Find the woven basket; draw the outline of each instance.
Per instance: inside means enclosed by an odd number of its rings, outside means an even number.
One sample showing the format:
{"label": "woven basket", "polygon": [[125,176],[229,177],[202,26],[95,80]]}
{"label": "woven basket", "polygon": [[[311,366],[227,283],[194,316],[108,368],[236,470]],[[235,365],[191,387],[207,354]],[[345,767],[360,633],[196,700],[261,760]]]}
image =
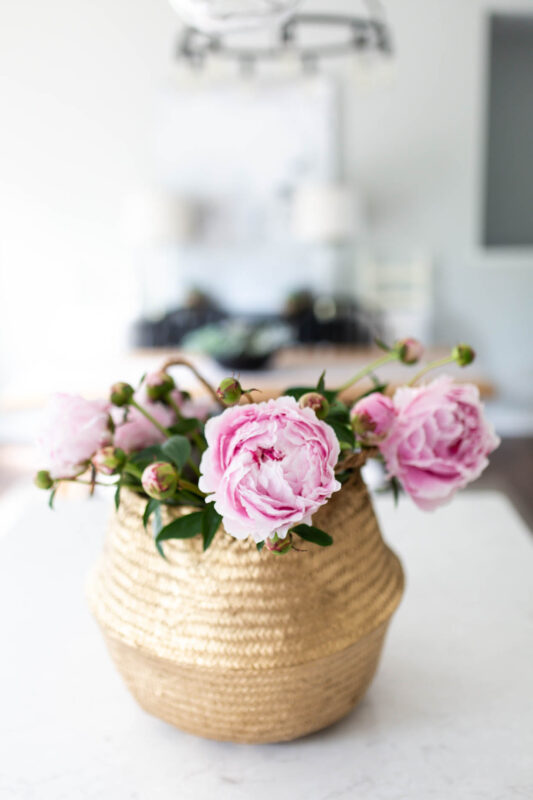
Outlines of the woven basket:
{"label": "woven basket", "polygon": [[365,692],[375,673],[388,623],[403,594],[403,573],[399,560],[383,542],[367,492],[358,472],[313,518],[314,524],[332,533],[334,546],[323,548],[302,542],[303,551],[277,556],[266,551],[258,552],[253,541],[239,541],[219,530],[209,550],[203,554],[200,538],[165,542],[166,561],[159,556],[141,521],[144,502],[131,493],[125,493],[118,513],[112,519],[103,555],[89,582],[90,606],[102,629],[111,654],[128,687],[144,709],[182,729],[209,738],[249,743],[291,740],[331,724],[349,712]]}

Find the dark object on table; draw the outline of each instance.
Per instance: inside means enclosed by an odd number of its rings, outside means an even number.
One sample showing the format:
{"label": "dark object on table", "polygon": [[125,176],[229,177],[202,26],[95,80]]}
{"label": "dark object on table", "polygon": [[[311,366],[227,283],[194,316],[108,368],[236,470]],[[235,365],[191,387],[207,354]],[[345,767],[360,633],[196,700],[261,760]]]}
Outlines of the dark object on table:
{"label": "dark object on table", "polygon": [[296,340],[301,343],[323,343],[368,345],[381,334],[380,316],[376,313],[363,308],[353,298],[326,294],[316,295],[306,289],[289,295],[285,307],[285,319],[293,327]]}
{"label": "dark object on table", "polygon": [[228,316],[213,299],[205,293],[198,290],[192,290],[189,294],[184,307],[175,309],[167,313],[159,319],[155,320],[141,319],[134,323],[132,330],[132,341],[134,346],[141,347],[165,347],[177,345],[189,334],[207,325],[219,322]]}
{"label": "dark object on table", "polygon": [[183,346],[187,349],[208,354],[222,366],[235,371],[250,371],[263,369],[275,353],[282,347],[292,343],[292,329],[277,318],[242,318],[240,319],[226,320],[216,324],[206,326],[188,335],[183,341]]}

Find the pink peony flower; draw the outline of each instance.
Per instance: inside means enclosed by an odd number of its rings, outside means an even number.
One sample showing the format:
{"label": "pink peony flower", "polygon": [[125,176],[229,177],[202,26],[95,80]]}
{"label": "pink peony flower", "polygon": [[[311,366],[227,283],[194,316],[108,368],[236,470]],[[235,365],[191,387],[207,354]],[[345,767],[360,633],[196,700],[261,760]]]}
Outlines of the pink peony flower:
{"label": "pink peony flower", "polygon": [[392,399],[378,392],[374,392],[358,401],[351,410],[350,417],[354,431],[358,437],[369,443],[378,443],[388,434],[395,418],[395,411]]}
{"label": "pink peony flower", "polygon": [[43,463],[53,478],[68,478],[77,476],[86,469],[89,460],[99,448],[110,443],[111,439],[109,408],[109,404],[103,401],[90,401],[76,395],[56,394],[51,398],[47,411],[47,421],[38,443]]}
{"label": "pink peony flower", "polygon": [[[139,411],[133,407],[128,407],[125,421],[124,422],[125,408],[113,408],[111,413],[115,424],[114,445],[128,453],[161,443],[165,441],[165,436]],[[144,396],[138,397],[136,394],[136,399],[164,428],[175,423],[175,414],[173,410],[162,403],[148,401]]]}
{"label": "pink peony flower", "polygon": [[295,524],[310,521],[312,516],[341,485],[335,478],[334,470],[339,454],[339,444],[331,427],[319,420],[310,408],[301,408],[293,398],[283,397],[266,402],[236,406],[209,420],[205,429],[208,449],[204,452],[200,466],[201,476],[198,487],[209,495],[207,501],[214,500],[216,509],[222,516],[225,530],[239,540],[251,535],[257,543],[277,534],[282,539]]}
{"label": "pink peony flower", "polygon": [[432,510],[451,499],[455,492],[477,478],[488,464],[487,456],[498,446],[499,440],[492,427],[485,419],[477,387],[467,384],[455,384],[448,376],[443,376],[426,385],[416,388],[403,387],[397,390],[394,397],[396,417],[390,433],[379,446],[385,459],[389,475],[397,477],[418,506],[425,510]]}

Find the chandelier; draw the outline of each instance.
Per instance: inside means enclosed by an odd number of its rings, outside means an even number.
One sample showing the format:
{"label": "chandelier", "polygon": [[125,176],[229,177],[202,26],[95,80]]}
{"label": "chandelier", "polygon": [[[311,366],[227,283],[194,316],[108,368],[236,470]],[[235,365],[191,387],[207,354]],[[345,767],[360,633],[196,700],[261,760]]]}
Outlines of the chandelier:
{"label": "chandelier", "polygon": [[[295,11],[300,0],[170,0],[187,25],[178,42],[178,58],[194,67],[201,67],[210,59],[234,60],[249,72],[256,64],[293,57],[301,62],[304,67],[315,67],[322,59],[359,53],[378,53],[387,55],[392,52],[390,33],[379,2],[367,0],[368,12],[360,15],[329,13],[306,13]],[[268,41],[259,45],[256,34],[259,28],[268,29]]]}

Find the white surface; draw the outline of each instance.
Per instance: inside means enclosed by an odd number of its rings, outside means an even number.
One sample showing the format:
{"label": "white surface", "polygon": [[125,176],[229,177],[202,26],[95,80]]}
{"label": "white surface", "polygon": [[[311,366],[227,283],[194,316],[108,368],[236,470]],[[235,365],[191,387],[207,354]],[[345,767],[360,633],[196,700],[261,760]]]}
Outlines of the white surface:
{"label": "white surface", "polygon": [[283,745],[239,746],[206,741],[184,734],[142,712],[131,699],[111,663],[83,597],[83,577],[100,548],[104,516],[109,504],[98,499],[91,503],[59,501],[54,516],[45,508],[45,499],[29,493],[14,527],[0,539],[0,624],[2,651],[0,666],[0,798],[23,800],[129,799],[229,800],[274,798],[281,800],[351,798],[375,800],[486,799],[533,798],[533,597],[532,593],[533,549],[530,533],[504,497],[490,493],[469,493],[433,515],[424,515],[404,499],[395,511],[389,498],[379,498],[377,503],[386,537],[402,556],[408,577],[406,596],[392,624],[380,670],[371,689],[356,711],[334,727],[302,740]]}

